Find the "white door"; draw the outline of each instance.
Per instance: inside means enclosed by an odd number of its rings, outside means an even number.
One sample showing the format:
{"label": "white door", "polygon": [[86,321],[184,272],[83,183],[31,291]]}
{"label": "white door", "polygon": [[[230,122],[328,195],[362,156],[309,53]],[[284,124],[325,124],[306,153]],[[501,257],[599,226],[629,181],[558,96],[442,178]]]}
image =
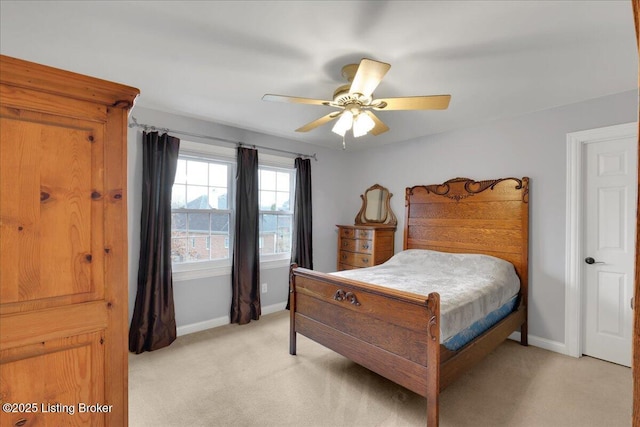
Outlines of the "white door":
{"label": "white door", "polygon": [[632,314],[631,301],[633,297],[636,205],[637,197],[637,140],[635,136],[594,141],[586,144],[585,187],[585,240],[583,268],[585,304],[583,354],[627,366],[631,366]]}

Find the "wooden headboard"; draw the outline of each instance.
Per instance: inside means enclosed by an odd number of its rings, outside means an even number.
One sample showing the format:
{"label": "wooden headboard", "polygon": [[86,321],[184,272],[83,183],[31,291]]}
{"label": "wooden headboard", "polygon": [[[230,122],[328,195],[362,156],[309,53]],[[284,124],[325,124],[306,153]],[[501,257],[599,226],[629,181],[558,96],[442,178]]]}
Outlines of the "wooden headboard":
{"label": "wooden headboard", "polygon": [[513,264],[520,278],[523,297],[526,299],[528,287],[528,217],[529,179],[525,177],[521,179],[508,178],[480,181],[476,181],[466,178],[455,178],[438,185],[417,186],[406,188],[405,203],[404,249],[428,249],[446,252],[487,254],[507,260]]}

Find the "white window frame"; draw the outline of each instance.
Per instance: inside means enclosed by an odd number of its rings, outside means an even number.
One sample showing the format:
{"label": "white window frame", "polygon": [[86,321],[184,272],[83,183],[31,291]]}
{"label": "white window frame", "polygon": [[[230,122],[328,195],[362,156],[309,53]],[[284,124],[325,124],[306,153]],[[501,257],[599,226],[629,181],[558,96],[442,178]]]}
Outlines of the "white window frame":
{"label": "white window frame", "polygon": [[[233,247],[233,236],[235,220],[235,188],[234,181],[236,165],[236,157],[234,149],[181,140],[179,157],[208,161],[223,162],[229,164],[228,173],[228,181],[227,195],[228,209],[222,210],[229,213],[229,248]],[[180,281],[231,274],[232,256],[232,252],[227,259],[203,261],[194,262],[172,263],[172,270],[174,281]],[[187,212],[187,210],[175,210],[179,212]]]}
{"label": "white window frame", "polygon": [[[235,195],[236,191],[234,178],[236,173],[236,149],[189,141],[181,140],[180,145],[180,156],[206,160],[230,162],[230,178],[228,190],[228,209],[230,213],[230,219],[229,248],[233,248],[235,225]],[[175,281],[182,281],[231,274],[232,253],[228,259],[172,264],[173,277]],[[283,169],[291,172],[290,190],[292,194],[290,212],[281,212],[285,214],[291,214],[293,227],[293,207],[295,191],[295,176],[294,159],[292,158],[259,153],[259,167],[264,166],[271,169]],[[260,255],[260,269],[280,268],[290,265],[291,253]],[[281,211],[260,211],[260,213],[277,214]]]}
{"label": "white window frame", "polygon": [[[265,214],[270,215],[287,215],[291,217],[291,226],[293,229],[293,212],[295,192],[295,171],[292,159],[285,159],[291,161],[287,163],[282,161],[278,162],[273,160],[273,156],[264,156],[267,158],[264,161],[260,160],[260,154],[259,157],[259,168],[263,170],[269,170],[279,172],[285,172],[289,173],[290,211],[283,211],[259,210],[259,215],[261,216]],[[275,267],[276,265],[280,266],[289,265],[291,258],[291,250],[287,253],[261,254],[260,259],[261,263],[270,263]],[[292,241],[290,248],[293,243]]]}

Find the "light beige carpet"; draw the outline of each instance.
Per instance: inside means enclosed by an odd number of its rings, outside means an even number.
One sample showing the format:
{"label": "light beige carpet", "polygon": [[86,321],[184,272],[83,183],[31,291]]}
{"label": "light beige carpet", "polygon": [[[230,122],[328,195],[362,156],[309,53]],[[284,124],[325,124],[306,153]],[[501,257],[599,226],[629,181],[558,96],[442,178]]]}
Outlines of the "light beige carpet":
{"label": "light beige carpet", "polygon": [[[199,426],[425,426],[427,400],[357,365],[299,334],[297,356],[288,355],[288,310],[264,316],[258,321],[243,326],[229,325],[181,337],[168,348],[138,355],[130,354],[129,393],[130,427]],[[444,427],[525,426],[530,427],[609,426],[629,426],[631,418],[632,380],[631,369],[587,357],[576,359],[533,347],[525,347],[508,340],[474,368],[441,393],[440,425]]]}

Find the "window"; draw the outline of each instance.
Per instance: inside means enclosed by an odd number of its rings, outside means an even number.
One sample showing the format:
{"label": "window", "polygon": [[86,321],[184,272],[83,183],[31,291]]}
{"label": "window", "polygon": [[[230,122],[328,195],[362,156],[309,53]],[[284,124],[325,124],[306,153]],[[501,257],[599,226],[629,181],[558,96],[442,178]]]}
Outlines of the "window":
{"label": "window", "polygon": [[230,200],[233,164],[228,162],[201,157],[179,156],[177,170],[172,192],[172,260],[173,264],[210,262],[231,259],[228,244],[232,221]]}
{"label": "window", "polygon": [[[231,264],[231,250],[233,246],[235,177],[235,149],[224,148],[182,140],[176,175],[172,191],[172,262],[175,270],[182,279],[208,276],[218,267],[228,268]],[[292,159],[259,153],[259,249],[261,261],[290,260],[293,207],[295,181],[295,171]]]}
{"label": "window", "polygon": [[292,224],[295,174],[293,169],[289,169],[266,166],[259,166],[259,206],[260,250],[261,260],[290,258],[292,233]]}

